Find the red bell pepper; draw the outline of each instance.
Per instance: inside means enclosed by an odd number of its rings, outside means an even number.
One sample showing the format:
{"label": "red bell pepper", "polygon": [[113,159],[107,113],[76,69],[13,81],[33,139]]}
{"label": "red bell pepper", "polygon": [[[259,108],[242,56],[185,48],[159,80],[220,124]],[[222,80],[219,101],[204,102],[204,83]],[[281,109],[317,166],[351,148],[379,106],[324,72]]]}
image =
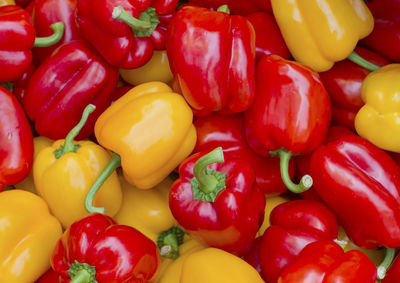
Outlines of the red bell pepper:
{"label": "red bell pepper", "polygon": [[251,148],[257,153],[265,156],[276,155],[280,156],[282,178],[286,186],[293,192],[300,193],[311,187],[312,183],[311,177],[307,175],[303,176],[299,184],[294,184],[287,173],[288,163],[293,154],[306,154],[311,152],[324,141],[330,123],[331,113],[331,103],[327,93],[317,73],[297,62],[285,60],[276,55],[268,55],[259,60],[256,67],[256,97],[253,104],[245,113],[246,137]]}
{"label": "red bell pepper", "polygon": [[251,247],[249,251],[243,256],[243,259],[257,270],[257,272],[261,275],[262,270],[260,260],[260,252],[259,252],[261,245],[262,241],[262,237],[257,237],[253,242]]}
{"label": "red bell pepper", "polygon": [[[193,121],[196,128],[197,136],[197,140],[194,152],[198,152],[202,151],[211,150],[221,145],[224,152],[224,156],[225,160],[236,158],[244,159],[251,165],[255,173],[256,179],[256,183],[263,193],[268,195],[279,194],[285,192],[286,188],[281,178],[280,174],[279,159],[271,157],[264,157],[257,154],[251,150],[246,141],[243,114],[223,115],[216,113],[203,117],[198,117]],[[295,172],[295,163],[293,159],[289,166],[289,176],[292,178]]]}
{"label": "red bell pepper", "polygon": [[77,40],[64,44],[59,48],[36,69],[31,78],[26,89],[23,105],[28,116],[35,124],[36,131],[41,135],[55,140],[64,138],[73,127],[80,121],[81,115],[85,106],[91,103],[95,105],[96,109],[78,135],[77,139],[87,138],[93,131],[95,121],[104,110],[110,105],[112,93],[117,86],[118,74],[118,70],[114,68],[107,63],[84,41]]}
{"label": "red bell pepper", "polygon": [[118,0],[78,0],[76,19],[79,29],[83,35],[109,63],[118,68],[130,69],[140,67],[149,61],[152,56],[154,49],[165,49],[166,26],[170,17],[166,21],[160,16],[174,13],[179,0],[148,0],[144,1]]}
{"label": "red bell pepper", "polygon": [[33,158],[33,137],[30,125],[21,106],[15,96],[8,90],[4,87],[0,85],[0,192],[4,186],[18,183],[27,177],[32,168]]}
{"label": "red bell pepper", "polygon": [[392,248],[400,246],[400,169],[393,159],[385,152],[362,138],[355,135],[348,135],[320,147],[314,152],[311,158],[310,171],[314,181],[314,188],[323,201],[333,210],[351,240],[357,245],[363,248],[372,249],[381,246]]}
{"label": "red bell pepper", "polygon": [[357,250],[352,250],[345,253],[339,245],[332,241],[317,241],[306,246],[297,257],[282,273],[279,278],[279,283],[295,283],[299,282],[306,283],[328,283],[332,282],[351,283],[375,283],[377,276],[377,271],[373,262],[363,253]]}
{"label": "red bell pepper", "polygon": [[398,254],[396,258],[393,262],[385,275],[385,277],[379,282],[384,283],[400,283],[400,257]]}
{"label": "red bell pepper", "polygon": [[373,50],[383,56],[392,61],[400,62],[400,51],[398,47],[400,44],[400,0],[367,0],[367,5],[374,17],[374,29],[370,35],[361,41],[362,44]]}
{"label": "red bell pepper", "polygon": [[271,0],[189,0],[189,3],[203,7],[216,9],[222,5],[226,4],[233,14],[246,15],[257,12],[268,12],[272,13]]}
{"label": "red bell pepper", "polygon": [[251,23],[242,16],[230,16],[227,12],[211,11],[205,8],[190,6],[183,6],[178,11],[169,25],[167,39],[167,51],[171,69],[174,75],[174,87],[176,91],[182,93],[188,103],[194,110],[194,114],[200,116],[208,115],[214,111],[218,111],[228,114],[244,111],[251,105],[254,95],[255,34]]}
{"label": "red bell pepper", "polygon": [[224,162],[221,147],[209,152],[195,153],[180,164],[179,171],[180,178],[175,181],[170,189],[169,204],[173,215],[179,223],[192,237],[213,247],[219,248],[240,256],[248,251],[263,220],[265,204],[265,198],[263,194],[254,183],[254,174],[249,164],[242,159],[231,159]]}
{"label": "red bell pepper", "polygon": [[29,65],[29,67],[25,73],[16,80],[12,82],[12,92],[17,98],[21,104],[23,103],[23,99],[25,95],[25,91],[29,81],[35,69],[35,67],[33,63]]}
{"label": "red bell pepper", "polygon": [[[371,72],[347,59],[336,63],[329,71],[319,73],[333,104],[332,111],[332,124],[341,125],[349,128],[355,131],[354,122],[354,118],[358,111],[364,104],[361,98],[361,87],[363,80]],[[381,56],[361,47],[356,47],[355,52],[363,58],[379,66],[389,64],[389,62]]]}
{"label": "red bell pepper", "polygon": [[51,268],[37,280],[36,283],[56,283],[60,282],[60,275],[52,269]]}
{"label": "red bell pepper", "polygon": [[281,273],[298,255],[306,245],[313,242],[323,240],[332,240],[336,238],[338,233],[338,224],[335,215],[326,206],[319,202],[306,200],[295,200],[278,205],[272,211],[270,217],[271,226],[268,227],[263,234],[259,251],[259,257],[261,268],[261,274],[264,280],[268,283],[275,283]]}
{"label": "red bell pepper", "polygon": [[24,7],[27,7],[31,2],[35,2],[32,0],[15,0],[16,5],[26,8]]}
{"label": "red bell pepper", "polygon": [[111,217],[100,214],[92,214],[71,225],[64,233],[55,247],[51,260],[52,267],[61,277],[60,282],[69,282],[69,278],[73,282],[86,283],[93,282],[104,283],[113,282],[117,283],[134,282],[149,282],[156,276],[160,261],[160,257],[158,249],[154,242],[132,227],[124,225],[118,225]]}

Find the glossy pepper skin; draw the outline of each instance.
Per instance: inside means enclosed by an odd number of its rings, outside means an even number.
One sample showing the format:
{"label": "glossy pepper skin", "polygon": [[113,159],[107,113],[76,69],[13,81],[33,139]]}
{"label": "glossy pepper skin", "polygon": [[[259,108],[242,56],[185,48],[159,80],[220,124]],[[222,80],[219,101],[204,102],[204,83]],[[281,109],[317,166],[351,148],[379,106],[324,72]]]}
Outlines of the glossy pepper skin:
{"label": "glossy pepper skin", "polygon": [[196,140],[196,131],[192,123],[193,114],[189,106],[181,95],[174,93],[168,85],[160,82],[151,82],[136,86],[116,101],[97,119],[95,127],[95,135],[99,143],[106,148],[120,155],[124,177],[130,183],[141,189],[148,189],[158,184],[170,174],[193,150]]}
{"label": "glossy pepper skin", "polygon": [[0,220],[1,224],[0,243],[1,258],[0,273],[0,281],[12,283],[32,283],[42,275],[50,266],[50,259],[53,249],[62,233],[61,225],[55,217],[51,215],[45,201],[36,195],[26,191],[18,190],[3,191],[0,195]]}
{"label": "glossy pepper skin", "polygon": [[[327,90],[332,102],[332,124],[345,126],[354,131],[355,131],[354,120],[358,111],[364,104],[361,98],[361,87],[363,80],[371,72],[347,59],[336,63],[329,71],[321,72],[320,75],[322,81]],[[368,61],[380,66],[390,64],[387,60],[381,56],[367,49],[360,47],[356,47],[355,52]]]}
{"label": "glossy pepper skin", "polygon": [[371,249],[381,246],[392,248],[400,246],[400,189],[399,185],[400,175],[400,169],[393,159],[386,153],[362,138],[355,135],[348,135],[320,147],[314,152],[311,158],[310,171],[314,181],[314,189],[326,204],[335,214],[351,240],[357,245],[363,248]]}
{"label": "glossy pepper skin", "polygon": [[208,115],[214,111],[230,114],[244,111],[251,105],[254,95],[255,35],[252,25],[243,16],[231,16],[225,12],[211,11],[205,8],[190,6],[183,6],[178,11],[169,25],[167,39],[167,52],[171,69],[174,75],[174,88],[183,95],[188,103],[194,110],[195,115],[202,116]]}
{"label": "glossy pepper skin", "polygon": [[400,75],[400,64],[389,64],[369,74],[362,83],[361,94],[362,99],[365,104],[357,113],[355,120],[355,127],[359,135],[365,138],[378,147],[387,150],[400,153],[400,138],[393,134],[400,129],[400,123],[397,118],[400,103],[397,98],[400,88],[396,82]]}
{"label": "glossy pepper skin", "polygon": [[216,9],[222,5],[226,4],[233,14],[246,15],[253,13],[262,11],[263,12],[272,12],[271,1],[269,0],[249,0],[245,1],[239,0],[189,0],[189,3],[203,7],[211,8]]}
{"label": "glossy pepper skin", "polygon": [[33,137],[30,125],[20,104],[15,96],[8,90],[4,87],[0,85],[0,168],[0,192],[3,188],[3,186],[16,184],[26,178],[31,170],[33,162]]}
{"label": "glossy pepper skin", "polygon": [[[60,282],[69,282],[69,278],[84,276],[81,274],[89,274],[86,279],[95,280],[100,283],[113,282],[150,282],[156,277],[160,261],[160,257],[157,247],[151,240],[135,229],[129,226],[119,225],[110,217],[96,213],[88,216],[72,224],[70,228],[66,230],[55,247],[51,259],[52,268],[62,276]],[[87,280],[75,282],[95,282]]]}
{"label": "glossy pepper skin", "polygon": [[[147,0],[143,1],[115,0],[78,0],[76,19],[79,29],[82,34],[97,50],[109,63],[118,68],[131,69],[142,66],[149,61],[152,56],[154,49],[159,50],[165,49],[165,42],[166,28],[168,21],[164,22],[162,16],[173,13],[178,3],[178,0]],[[115,18],[113,12],[114,8],[120,5],[132,17],[139,18],[149,23],[152,22],[152,26],[144,31],[146,35],[138,33],[126,23]],[[145,20],[142,18],[143,14],[147,14],[149,18]],[[152,8],[151,13],[147,8]],[[94,12],[92,7],[96,7]]]}
{"label": "glossy pepper skin", "polygon": [[351,0],[337,0],[309,1],[271,0],[274,15],[276,19],[286,43],[295,60],[308,66],[318,72],[329,70],[335,62],[340,61],[348,57],[355,47],[359,39],[366,37],[372,31],[374,24],[372,15],[363,0],[349,1]]}
{"label": "glossy pepper skin", "polygon": [[[243,114],[222,115],[218,113],[214,113],[207,116],[201,117],[196,117],[194,124],[197,134],[197,140],[194,152],[198,152],[202,151],[211,150],[221,145],[224,152],[224,157],[226,161],[232,158],[238,158],[243,159],[249,162],[253,169],[256,177],[255,181],[258,187],[267,195],[273,195],[283,193],[286,189],[280,174],[279,159],[276,158],[260,156],[251,149],[247,143],[245,135],[245,128]],[[289,167],[289,176],[293,178],[295,171],[295,166],[294,161],[291,161]]]}
{"label": "glossy pepper skin", "polygon": [[187,158],[179,167],[180,178],[175,181],[170,190],[169,201],[170,208],[179,225],[194,238],[210,246],[222,249],[237,255],[243,255],[250,247],[263,220],[265,204],[265,198],[263,194],[254,183],[254,172],[248,163],[240,159],[229,159],[223,163],[214,163],[213,158],[221,162],[222,148],[217,148],[216,150],[197,153]]}
{"label": "glossy pepper skin", "polygon": [[333,241],[320,241],[310,244],[303,249],[299,255],[283,272],[280,276],[278,282],[283,283],[293,283],[297,282],[312,283],[325,283],[332,282],[355,283],[374,283],[377,277],[377,273],[376,268],[372,261],[365,255],[361,252],[355,250],[344,253],[342,248]]}
{"label": "glossy pepper skin", "polygon": [[83,139],[89,137],[93,132],[94,125],[96,120],[103,111],[109,106],[111,99],[111,95],[117,85],[118,75],[118,70],[114,68],[104,61],[89,44],[81,40],[76,40],[65,44],[58,49],[49,57],[34,71],[26,89],[23,104],[25,110],[28,116],[35,124],[35,128],[38,134],[54,140],[63,139],[74,126],[79,122],[83,110],[87,104],[91,103],[96,106],[96,111],[92,114],[82,130],[77,137],[77,139]]}
{"label": "glossy pepper skin", "polygon": [[272,211],[270,217],[271,226],[266,229],[262,237],[259,249],[259,258],[261,269],[261,274],[264,280],[268,283],[276,282],[281,273],[299,254],[307,245],[316,241],[325,240],[332,240],[336,238],[338,233],[338,224],[335,216],[332,211],[320,202],[305,200],[293,200],[276,206]]}

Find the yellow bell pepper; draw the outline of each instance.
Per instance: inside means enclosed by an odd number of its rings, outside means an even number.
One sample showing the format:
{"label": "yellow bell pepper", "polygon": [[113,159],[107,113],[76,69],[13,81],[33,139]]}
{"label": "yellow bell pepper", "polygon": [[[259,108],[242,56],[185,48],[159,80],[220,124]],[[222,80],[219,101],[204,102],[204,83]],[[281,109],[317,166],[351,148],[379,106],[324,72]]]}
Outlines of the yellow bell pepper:
{"label": "yellow bell pepper", "polygon": [[[100,173],[110,159],[110,154],[103,148],[94,142],[88,141],[83,141],[75,142],[73,139],[79,131],[87,117],[88,113],[86,113],[80,123],[70,132],[65,140],[61,140],[55,141],[52,145],[41,150],[34,161],[33,168],[34,183],[39,195],[43,197],[48,204],[52,212],[65,228],[69,227],[72,223],[88,215],[84,205],[86,195]],[[122,201],[122,192],[117,174],[114,172],[106,181],[102,186],[94,201],[96,204],[107,207],[106,215],[114,216],[118,211]]]}
{"label": "yellow bell pepper", "polygon": [[169,63],[166,51],[164,50],[162,51],[154,51],[152,58],[143,66],[138,68],[132,69],[119,69],[119,72],[124,81],[132,85],[138,85],[144,83],[155,81],[158,81],[166,83],[170,83],[173,79],[173,75],[170,69]]}
{"label": "yellow bell pepper", "polygon": [[2,6],[11,5],[15,5],[15,1],[13,0],[0,0],[0,7]]}
{"label": "yellow bell pepper", "polygon": [[43,199],[32,193],[20,190],[11,190],[0,193],[0,267],[0,282],[9,283],[30,283],[34,282],[44,273],[50,268],[50,258],[54,248],[58,240],[62,234],[62,229],[60,224],[56,218],[50,214],[48,207]]}
{"label": "yellow bell pepper", "polygon": [[267,228],[271,225],[270,222],[270,215],[272,210],[277,206],[288,201],[289,201],[289,199],[282,196],[272,196],[266,198],[266,204],[265,209],[264,220],[262,224],[257,233],[257,237],[262,236]]}
{"label": "yellow bell pepper", "polygon": [[307,1],[301,0],[271,0],[273,12],[286,44],[295,60],[310,67],[317,72],[327,71],[333,66],[334,62],[342,60],[349,56],[355,47],[359,39],[366,37],[373,30],[374,22],[373,17],[363,0],[311,0]]}
{"label": "yellow bell pepper", "polygon": [[398,134],[400,130],[400,101],[399,97],[400,91],[400,86],[398,82],[400,78],[400,64],[390,64],[380,68],[373,72],[369,73],[362,83],[361,92],[361,96],[365,104],[358,112],[355,118],[355,127],[358,134],[372,143],[381,148],[387,150],[400,153],[400,135]]}

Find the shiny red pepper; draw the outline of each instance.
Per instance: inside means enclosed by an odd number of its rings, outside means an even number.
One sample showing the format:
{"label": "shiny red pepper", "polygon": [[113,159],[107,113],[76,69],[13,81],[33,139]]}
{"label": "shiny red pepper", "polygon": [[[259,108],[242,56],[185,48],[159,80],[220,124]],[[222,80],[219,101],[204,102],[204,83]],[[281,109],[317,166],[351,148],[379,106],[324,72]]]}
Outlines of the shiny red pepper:
{"label": "shiny red pepper", "polygon": [[3,188],[3,186],[16,184],[27,177],[32,167],[33,159],[33,137],[30,125],[20,104],[14,95],[4,87],[0,85],[0,192]]}
{"label": "shiny red pepper", "polygon": [[118,68],[130,69],[140,67],[149,61],[152,56],[154,49],[165,49],[166,26],[170,17],[163,19],[162,15],[173,14],[179,0],[144,0],[139,1],[123,0],[78,0],[76,19],[80,30],[82,34],[97,50],[109,63]]}
{"label": "shiny red pepper", "polygon": [[79,122],[82,112],[86,105],[90,103],[95,105],[96,109],[90,116],[87,122],[76,138],[79,139],[87,138],[93,131],[95,121],[104,110],[110,105],[112,93],[117,86],[118,74],[118,70],[106,63],[85,41],[77,40],[65,44],[58,49],[39,66],[32,75],[25,92],[24,103],[24,108],[28,116],[35,124],[36,131],[41,135],[55,140],[64,138],[73,127]]}
{"label": "shiny red pepper", "polygon": [[60,282],[69,282],[70,278],[76,282],[93,282],[104,283],[113,282],[117,283],[134,282],[148,282],[156,277],[160,261],[160,257],[158,249],[154,242],[132,227],[124,225],[118,225],[111,217],[100,214],[92,214],[71,225],[64,233],[55,247],[51,260],[52,267],[61,277]]}
{"label": "shiny red pepper", "polygon": [[276,55],[268,55],[259,60],[256,67],[256,97],[253,104],[245,113],[246,138],[251,148],[257,153],[265,156],[279,155],[281,163],[281,173],[284,183],[291,191],[299,193],[311,187],[312,181],[309,175],[303,176],[299,184],[294,184],[287,173],[288,163],[293,154],[306,154],[311,152],[324,141],[330,123],[331,113],[331,103],[327,93],[317,73],[297,62],[285,60]]}
{"label": "shiny red pepper", "polygon": [[345,253],[339,245],[332,241],[317,241],[306,246],[297,257],[281,274],[278,282],[283,283],[295,283],[299,282],[306,283],[329,283],[333,282],[350,283],[375,283],[377,276],[377,271],[373,262],[362,252],[357,250],[352,250]]}
{"label": "shiny red pepper", "polygon": [[227,12],[213,11],[203,8],[191,6],[183,6],[178,11],[169,25],[167,39],[167,51],[171,69],[174,75],[174,88],[184,96],[186,100],[194,110],[194,114],[200,116],[208,115],[214,111],[218,111],[228,114],[245,111],[251,104],[254,96],[255,34],[251,23],[242,16],[230,16]]}
{"label": "shiny red pepper", "polygon": [[[256,183],[261,190],[267,195],[271,195],[283,193],[286,189],[280,174],[279,159],[271,157],[264,157],[257,154],[251,150],[246,141],[243,114],[223,115],[216,113],[203,117],[198,117],[193,121],[196,128],[197,136],[197,140],[194,152],[198,152],[202,151],[211,150],[221,145],[224,152],[224,156],[225,160],[236,158],[245,159],[252,167],[256,176]],[[289,167],[289,176],[292,178],[295,172],[295,162],[292,160]]]}
{"label": "shiny red pepper", "polygon": [[294,200],[279,205],[272,210],[270,217],[271,226],[268,227],[263,234],[259,251],[259,257],[261,268],[261,274],[264,280],[268,283],[275,283],[281,273],[298,255],[306,245],[313,242],[323,240],[332,240],[336,238],[338,233],[338,224],[335,216],[331,210],[321,203],[316,201],[302,200]]}
{"label": "shiny red pepper", "polygon": [[216,9],[222,5],[227,4],[229,9],[231,10],[232,14],[246,15],[257,12],[271,12],[272,14],[271,0],[189,0],[189,3],[203,7],[212,8]]}
{"label": "shiny red pepper", "polygon": [[333,210],[350,239],[357,245],[363,248],[372,249],[381,246],[392,248],[400,246],[400,169],[393,159],[385,152],[362,138],[355,135],[348,135],[320,147],[314,152],[311,158],[310,172],[314,180],[314,188],[323,201]]}
{"label": "shiny red pepper", "polygon": [[29,67],[25,73],[16,80],[12,82],[12,92],[17,98],[21,104],[23,103],[23,99],[25,95],[25,91],[29,81],[35,69],[35,67],[33,63],[29,65]]}
{"label": "shiny red pepper", "polygon": [[[361,87],[363,80],[371,72],[347,59],[342,61],[335,63],[333,67],[328,71],[320,73],[321,78],[327,90],[333,104],[332,111],[332,124],[341,125],[349,128],[355,131],[354,122],[354,118],[358,111],[364,104],[361,98]],[[361,47],[356,47],[355,52],[363,58],[379,66],[389,64],[389,62],[381,56]]]}
{"label": "shiny red pepper", "polygon": [[240,159],[231,159],[224,162],[222,149],[218,148],[210,152],[196,153],[185,160],[179,167],[180,178],[175,181],[170,190],[169,201],[171,212],[178,222],[192,237],[213,247],[219,248],[240,256],[247,252],[250,247],[263,220],[265,204],[265,198],[263,194],[254,183],[254,172],[248,163]]}

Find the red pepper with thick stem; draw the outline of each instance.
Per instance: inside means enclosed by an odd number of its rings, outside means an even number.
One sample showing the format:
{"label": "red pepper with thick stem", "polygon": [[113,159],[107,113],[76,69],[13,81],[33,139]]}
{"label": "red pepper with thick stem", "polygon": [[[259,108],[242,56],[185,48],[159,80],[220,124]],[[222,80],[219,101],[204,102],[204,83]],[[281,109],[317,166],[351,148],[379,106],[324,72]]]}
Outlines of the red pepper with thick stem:
{"label": "red pepper with thick stem", "polygon": [[247,252],[250,247],[263,220],[265,204],[265,198],[263,194],[254,183],[254,172],[248,163],[240,159],[231,159],[224,162],[222,149],[218,148],[210,152],[196,153],[185,160],[179,167],[180,178],[175,181],[170,190],[169,203],[172,213],[178,222],[192,237],[213,247],[219,248],[240,256]]}
{"label": "red pepper with thick stem", "polygon": [[178,11],[169,25],[167,39],[167,52],[171,69],[174,75],[174,88],[183,95],[197,116],[205,116],[210,114],[214,111],[230,114],[245,111],[252,103],[254,95],[255,34],[251,23],[242,16],[230,16],[226,6],[222,6],[218,11],[211,11],[205,8],[190,6],[183,6]]}
{"label": "red pepper with thick stem", "polygon": [[82,34],[97,50],[109,63],[118,68],[129,69],[140,67],[149,61],[152,56],[154,49],[165,49],[166,26],[169,20],[168,14],[173,14],[178,3],[178,0],[143,0],[139,1],[123,0],[78,0],[76,19],[79,29]]}
{"label": "red pepper with thick stem", "polygon": [[124,225],[118,225],[111,217],[96,213],[88,216],[72,224],[64,233],[55,247],[51,260],[52,268],[59,274],[61,278],[60,282],[81,283],[88,283],[92,282],[105,283],[113,282],[117,283],[134,282],[149,282],[154,279],[157,275],[160,262],[160,257],[158,249],[154,242],[132,227]]}
{"label": "red pepper with thick stem", "polygon": [[0,192],[3,188],[3,186],[16,184],[27,177],[32,167],[33,159],[33,137],[30,125],[21,106],[15,96],[8,90],[2,86],[0,86]]}
{"label": "red pepper with thick stem", "polygon": [[[202,117],[198,117],[193,121],[196,128],[197,136],[197,140],[194,152],[198,152],[202,151],[211,150],[221,145],[224,152],[225,161],[234,158],[238,158],[246,160],[253,168],[256,178],[255,182],[265,195],[270,195],[279,194],[285,192],[286,188],[280,175],[279,159],[271,157],[264,157],[257,154],[251,150],[246,141],[243,114],[223,115],[216,113]],[[290,178],[294,177],[295,169],[295,165],[294,160],[290,162],[289,173]]]}
{"label": "red pepper with thick stem", "polygon": [[257,12],[268,12],[272,13],[271,0],[189,0],[189,3],[192,4],[204,7],[216,9],[221,6],[226,4],[229,8],[233,14],[246,15]]}
{"label": "red pepper with thick stem", "polygon": [[381,246],[392,248],[400,246],[400,169],[393,159],[385,152],[364,139],[355,135],[348,135],[320,147],[314,152],[311,158],[310,173],[314,180],[314,188],[323,201],[334,211],[349,238],[357,245],[363,248],[372,249]]}
{"label": "red pepper with thick stem", "polygon": [[327,93],[317,73],[297,62],[285,60],[276,55],[268,55],[259,60],[256,67],[256,97],[253,104],[245,113],[246,138],[250,147],[259,154],[266,156],[275,155],[280,157],[282,179],[289,190],[296,193],[304,192],[312,186],[312,178],[308,175],[303,176],[299,184],[294,184],[288,174],[288,164],[292,155],[311,153],[324,141],[331,120],[331,103]]}
{"label": "red pepper with thick stem", "polygon": [[78,135],[77,139],[87,138],[93,132],[95,121],[104,110],[110,105],[112,94],[117,85],[118,75],[118,70],[114,68],[103,60],[87,43],[81,40],[77,40],[64,44],[59,48],[38,67],[32,75],[25,92],[24,102],[23,105],[28,116],[35,124],[36,131],[41,135],[54,140],[59,139],[63,139],[68,133],[79,121],[84,108],[90,103],[96,106],[96,112],[91,115],[83,128]]}

